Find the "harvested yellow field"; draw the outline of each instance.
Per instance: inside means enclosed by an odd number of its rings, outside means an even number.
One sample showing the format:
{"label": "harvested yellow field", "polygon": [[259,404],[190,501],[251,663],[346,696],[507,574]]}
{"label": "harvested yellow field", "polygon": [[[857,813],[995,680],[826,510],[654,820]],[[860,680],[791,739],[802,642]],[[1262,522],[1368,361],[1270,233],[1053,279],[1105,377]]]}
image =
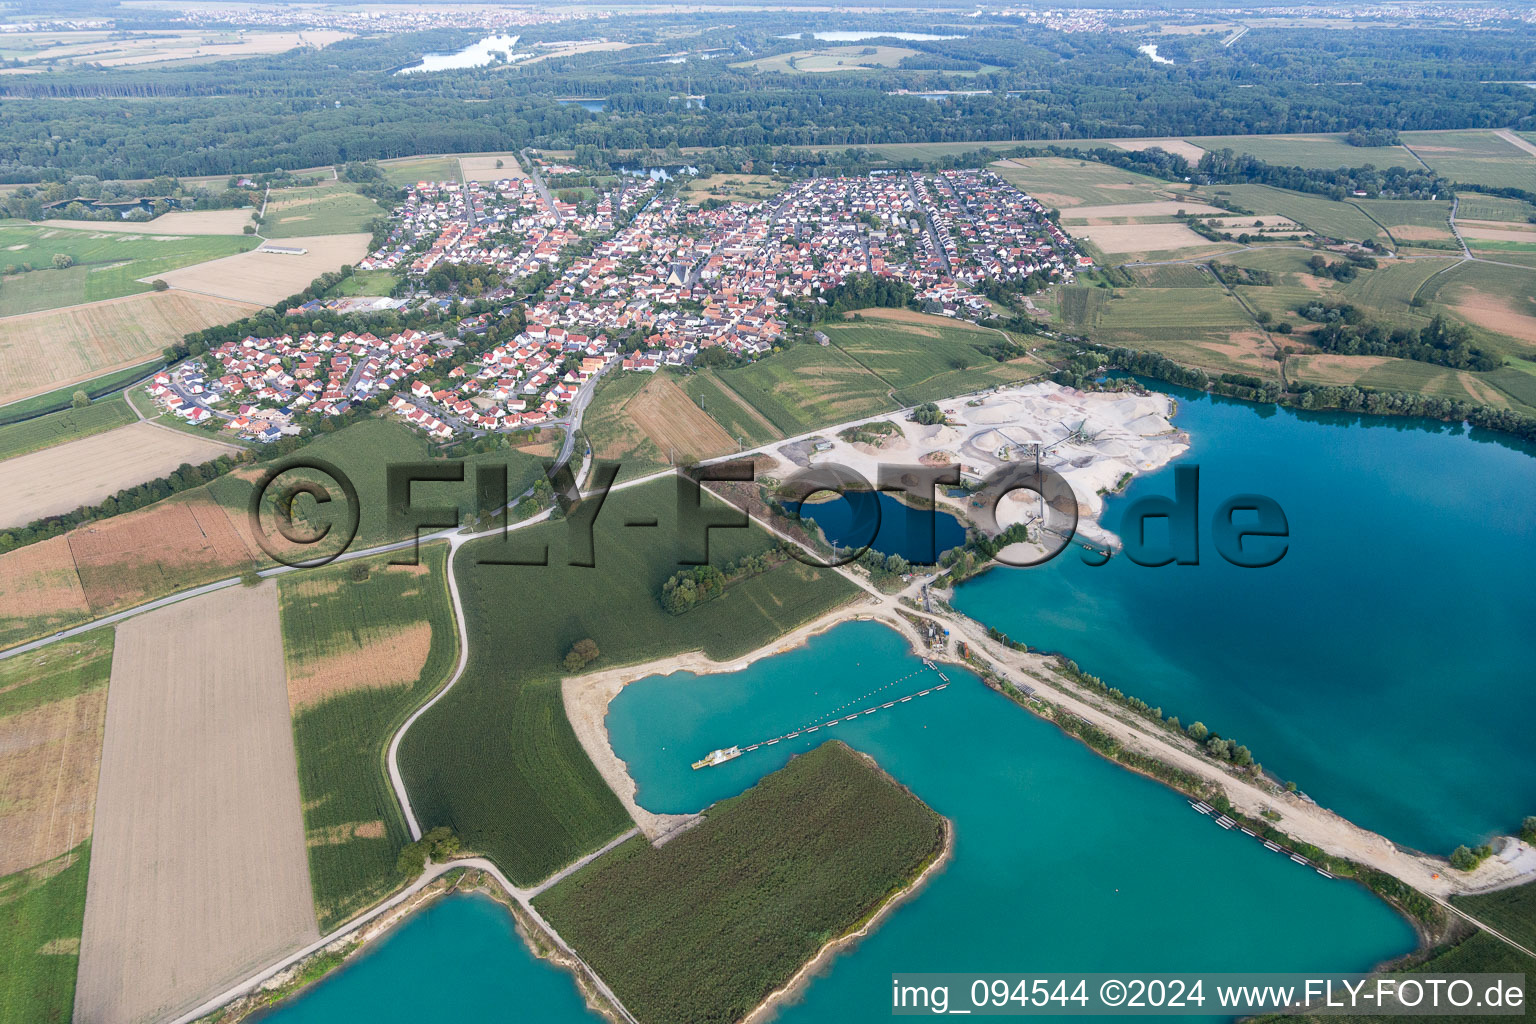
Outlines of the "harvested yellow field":
{"label": "harvested yellow field", "polygon": [[105,733],[74,1015],[76,1020],[100,1024],[132,1024],[171,1017],[317,937],[285,680],[276,586],[269,582],[253,588],[233,587],[128,620],[119,626],[108,694]]}
{"label": "harvested yellow field", "polygon": [[0,556],[0,647],[84,621],[91,612],[77,572],[67,536],[61,536],[19,548]]}
{"label": "harvested yellow field", "polygon": [[175,292],[150,292],[63,308],[0,318],[0,402],[9,402],[140,363],[181,339],[185,334],[240,319],[257,308],[246,303]]}
{"label": "harvested yellow field", "polygon": [[1189,214],[1222,214],[1224,210],[1194,201],[1158,200],[1154,201],[1096,206],[1077,206],[1062,210],[1061,216],[1063,223],[1083,222],[1103,218],[1135,218],[1172,216],[1181,212]]}
{"label": "harvested yellow field", "polygon": [[196,465],[240,449],[233,446],[143,421],[0,462],[0,530],[96,503],[122,490],[169,474],[185,462]]}
{"label": "harvested yellow field", "polygon": [[301,291],[323,272],[338,270],[343,264],[352,264],[366,254],[371,235],[364,233],[281,238],[266,245],[306,249],[304,255],[291,255],[265,251],[265,247],[164,273],[158,276],[175,289],[260,305],[270,305]]}
{"label": "harvested yellow field", "polygon": [[475,156],[463,156],[458,159],[463,180],[477,182],[492,182],[508,179],[519,179],[527,176],[514,154],[508,153]]}
{"label": "harvested yellow field", "polygon": [[532,64],[547,60],[556,59],[592,52],[600,52],[621,50],[636,45],[632,43],[599,40],[590,40],[536,44],[549,50],[522,63]]}
{"label": "harvested yellow field", "polygon": [[[324,656],[290,664],[288,682],[289,704],[294,713],[334,696],[362,688],[382,688],[403,687],[414,684],[420,676],[431,650],[432,630],[430,622],[421,621],[389,629],[372,629],[360,636],[355,632],[334,651]],[[308,597],[302,584],[294,589],[297,597]]]}
{"label": "harvested yellow field", "polygon": [[656,375],[638,392],[625,403],[624,411],[643,432],[674,462],[687,462],[730,453],[739,449],[737,443],[715,420],[710,417],[675,383],[667,377]]}
{"label": "harvested yellow field", "polygon": [[1175,250],[1193,247],[1209,247],[1212,243],[1181,223],[1163,223],[1159,224],[1145,224],[1074,226],[1069,229],[1070,234],[1090,241],[1106,254],[1145,253]]}
{"label": "harvested yellow field", "polygon": [[[147,222],[115,221],[110,224],[110,232],[154,235],[241,235],[245,226],[253,223],[250,208],[206,211],[172,211]],[[105,226],[101,222],[53,219],[43,222],[32,222],[34,226],[100,232]]]}

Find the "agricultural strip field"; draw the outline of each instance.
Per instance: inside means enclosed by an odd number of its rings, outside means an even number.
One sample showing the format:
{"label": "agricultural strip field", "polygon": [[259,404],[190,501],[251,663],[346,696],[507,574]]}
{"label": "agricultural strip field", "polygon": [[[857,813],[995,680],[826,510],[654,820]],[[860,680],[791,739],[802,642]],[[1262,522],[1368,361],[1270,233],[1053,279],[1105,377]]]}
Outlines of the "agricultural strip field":
{"label": "agricultural strip field", "polygon": [[85,231],[96,233],[108,230],[115,235],[128,234],[155,235],[242,235],[244,227],[253,223],[251,208],[198,211],[174,210],[147,221],[125,221],[111,222],[109,228],[100,222],[53,219],[41,222],[31,222],[32,226],[52,229]]}
{"label": "agricultural strip field", "polygon": [[1454,182],[1502,187],[1514,187],[1536,192],[1536,158],[1492,131],[1482,130],[1402,132],[1403,141],[1429,166]]}
{"label": "agricultural strip field", "polygon": [[111,629],[97,629],[77,638],[0,662],[0,876],[9,875],[59,857],[90,836],[113,643]]}
{"label": "agricultural strip field", "polygon": [[71,409],[74,392],[83,390],[94,399],[99,399],[144,378],[165,364],[163,359],[152,359],[143,363],[94,378],[64,388],[8,403],[0,407],[0,425],[6,425],[43,414]]}
{"label": "agricultural strip field", "polygon": [[707,415],[669,375],[656,372],[624,405],[623,412],[651,441],[670,463],[684,464],[723,455],[738,450],[735,438]]}
{"label": "agricultural strip field", "polygon": [[[130,421],[128,425],[0,461],[0,528],[22,526],[37,519],[92,505],[120,491],[168,474],[184,463],[196,465],[236,451],[232,446],[150,424]],[[29,424],[19,424],[5,430],[10,431]]]}
{"label": "agricultural strip field", "polygon": [[1420,165],[1411,152],[1402,146],[1360,147],[1350,145],[1341,134],[1310,134],[1306,135],[1266,135],[1187,137],[1189,143],[1210,151],[1229,149],[1236,153],[1249,154],[1271,164],[1321,169],[1335,169],[1341,167],[1358,167],[1368,163],[1378,168],[1402,167],[1416,170]]}
{"label": "agricultural strip field", "polygon": [[1101,312],[1093,338],[1106,344],[1159,352],[1174,360],[1218,374],[1233,372],[1269,377],[1278,375],[1278,364],[1272,359],[1273,346],[1240,303],[1222,289],[1177,288],[1133,288],[1116,291]]}
{"label": "agricultural strip field", "polygon": [[991,165],[991,169],[1047,207],[1102,206],[1151,202],[1169,199],[1168,191],[1174,187],[1171,183],[1135,172],[1092,161],[1053,157],[1005,159]]}
{"label": "agricultural strip field", "polygon": [[596,458],[621,463],[619,480],[643,476],[668,466],[666,456],[656,444],[625,412],[625,407],[646,385],[650,375],[633,372],[622,372],[606,376],[597,386],[594,396],[583,417],[582,430]]}
{"label": "agricultural strip field", "polygon": [[90,616],[90,608],[81,585],[67,537],[59,536],[28,545],[0,556],[0,649],[82,622]]}
{"label": "agricultural strip field", "polygon": [[111,629],[101,629],[39,651],[0,662],[0,1024],[68,1023],[71,1015],[84,906],[86,878],[114,637]]}
{"label": "agricultural strip field", "polygon": [[1349,241],[1375,240],[1388,245],[1389,240],[1380,225],[1370,219],[1359,207],[1319,196],[1294,192],[1264,185],[1223,185],[1207,186],[1204,191],[1211,196],[1227,199],[1259,215],[1278,215],[1286,217],[1326,237]]}
{"label": "agricultural strip field", "polygon": [[101,433],[136,422],[137,418],[121,395],[78,409],[68,409],[0,427],[0,461]]}
{"label": "agricultural strip field", "polygon": [[[0,266],[5,270],[0,285],[0,317],[76,305],[150,291],[150,284],[140,279],[156,277],[167,271],[247,251],[260,241],[242,236],[150,234],[116,232],[112,225],[98,225],[95,231],[63,229],[8,220],[0,225]],[[75,264],[63,270],[53,267],[55,255],[69,256]]]}
{"label": "agricultural strip field", "polygon": [[941,317],[912,314],[899,319],[880,317],[877,311],[867,311],[865,322],[847,322],[823,327],[832,344],[893,387],[898,405],[907,406],[1035,376],[1047,369],[1044,364],[1030,357],[997,359],[993,353],[1006,343],[1002,334]]}
{"label": "agricultural strip field", "polygon": [[233,587],[133,618],[117,626],[76,1000],[76,1019],[108,1024],[170,1015],[318,936],[309,881],[284,667],[276,585],[270,582],[254,587]]}
{"label": "agricultural strip field", "polygon": [[1458,196],[1458,219],[1523,223],[1529,223],[1529,218],[1536,215],[1536,206],[1516,199],[1471,192],[1461,192]]}
{"label": "agricultural strip field", "polygon": [[[0,318],[0,402],[18,399],[142,363],[191,332],[240,319],[257,308],[247,303],[176,292],[153,292],[67,308]],[[231,259],[251,259],[250,253]],[[199,267],[174,273],[189,273]]]}
{"label": "agricultural strip field", "polygon": [[343,264],[353,264],[365,254],[371,236],[367,232],[313,236],[292,236],[274,240],[274,245],[307,249],[303,255],[282,254],[258,249],[160,275],[172,288],[260,305],[270,305],[301,291],[324,272],[338,270]]}
{"label": "agricultural strip field", "polygon": [[732,436],[745,442],[743,447],[757,447],[786,436],[743,398],[723,384],[712,370],[704,369],[683,378],[682,386],[694,401]]}
{"label": "agricultural strip field", "polygon": [[1450,202],[1445,200],[1407,200],[1357,199],[1354,204],[1390,231],[1400,245],[1450,249],[1456,251],[1460,249],[1449,227]]}
{"label": "agricultural strip field", "polygon": [[287,676],[314,904],[322,931],[328,931],[406,881],[395,871],[399,851],[411,839],[383,766],[386,743],[409,713],[445,681],[457,658],[457,642],[445,574],[446,543],[423,547],[421,567],[389,566],[387,556],[352,561],[282,577],[279,588]]}
{"label": "agricultural strip field", "polygon": [[1141,259],[1155,259],[1164,254],[1171,258],[1188,250],[1200,249],[1212,254],[1226,251],[1229,246],[1206,239],[1181,223],[1133,223],[1121,225],[1073,226],[1067,229],[1072,237],[1088,240],[1104,255]]}
{"label": "agricultural strip field", "polygon": [[28,870],[0,878],[0,1024],[69,1024],[73,1008],[90,849],[88,840],[66,853]]}
{"label": "agricultural strip field", "polygon": [[1498,350],[1511,355],[1536,354],[1536,297],[1531,292],[1531,271],[1485,263],[1465,262],[1427,281],[1422,291],[1422,297],[1474,327]]}
{"label": "agricultural strip field", "polygon": [[[400,746],[400,766],[423,829],[449,824],[468,848],[490,856],[518,884],[534,883],[630,826],[629,817],[582,749],[566,717],[560,688],[564,656],[578,640],[592,639],[601,653],[591,667],[604,669],[692,650],[723,660],[752,650],[855,596],[856,588],[836,574],[787,559],[766,572],[732,583],[721,597],[674,616],[661,608],[660,589],[690,551],[702,556],[702,536],[680,537],[675,485],[667,480],[610,493],[593,527],[592,568],[572,566],[571,531],[563,522],[544,523],[513,533],[507,541],[485,539],[461,547],[455,564],[472,654],[462,680],[412,726]],[[756,527],[709,530],[708,557],[717,566],[774,548],[772,537]],[[706,496],[705,511],[712,519],[740,521],[740,515]],[[495,561],[537,560],[547,544],[548,564],[499,564]],[[624,524],[655,519],[658,527],[640,530]]]}
{"label": "agricultural strip field", "polygon": [[865,757],[836,740],[799,756],[743,794],[712,806],[701,824],[656,849],[638,836],[558,884],[536,900],[536,908],[600,975],[641,1023],[696,1024],[739,1020],[791,977],[830,940],[850,933],[943,852],[946,828],[944,820]]}
{"label": "agricultural strip field", "polygon": [[889,396],[891,386],[837,348],[804,343],[769,359],[738,368],[723,368],[715,371],[717,378],[757,409],[775,428],[789,437],[824,426],[897,408]]}
{"label": "agricultural strip field", "polygon": [[358,194],[345,184],[333,183],[323,185],[277,191],[270,196],[261,230],[268,239],[285,239],[306,236],[350,234],[367,231],[369,222],[387,213],[372,200]]}
{"label": "agricultural strip field", "polygon": [[262,31],[247,33],[203,28],[183,31],[72,33],[20,33],[6,40],[2,53],[26,61],[25,70],[39,72],[86,63],[110,67],[143,66],[158,64],[188,64],[278,53],[301,46],[323,47],[339,40],[353,38],[351,33],[327,29],[296,31]]}

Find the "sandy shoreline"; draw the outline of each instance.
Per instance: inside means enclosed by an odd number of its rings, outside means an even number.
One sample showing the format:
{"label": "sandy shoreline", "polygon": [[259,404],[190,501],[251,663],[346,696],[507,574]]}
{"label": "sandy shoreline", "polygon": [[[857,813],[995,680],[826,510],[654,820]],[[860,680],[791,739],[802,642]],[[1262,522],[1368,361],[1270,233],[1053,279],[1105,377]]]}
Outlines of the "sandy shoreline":
{"label": "sandy shoreline", "polygon": [[699,820],[696,814],[659,814],[642,808],[636,800],[637,786],[624,762],[613,750],[605,722],[608,707],[625,686],[640,679],[682,672],[706,675],[740,672],[759,660],[802,646],[809,638],[846,622],[862,619],[880,621],[896,629],[920,652],[921,646],[913,628],[884,603],[861,597],[822,615],[758,649],[730,661],[716,661],[698,651],[563,679],[561,689],[566,715],[582,747],[643,834],[654,843]]}

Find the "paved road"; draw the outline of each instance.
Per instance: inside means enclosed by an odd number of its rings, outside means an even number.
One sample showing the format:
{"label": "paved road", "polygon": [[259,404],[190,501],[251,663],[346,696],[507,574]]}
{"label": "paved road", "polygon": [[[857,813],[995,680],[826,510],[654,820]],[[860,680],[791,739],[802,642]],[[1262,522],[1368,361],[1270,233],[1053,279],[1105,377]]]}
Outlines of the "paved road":
{"label": "paved road", "polygon": [[536,164],[528,155],[526,148],[521,154],[537,192],[548,205],[555,218],[557,226],[563,226],[563,217],[555,204],[555,200],[539,172]]}

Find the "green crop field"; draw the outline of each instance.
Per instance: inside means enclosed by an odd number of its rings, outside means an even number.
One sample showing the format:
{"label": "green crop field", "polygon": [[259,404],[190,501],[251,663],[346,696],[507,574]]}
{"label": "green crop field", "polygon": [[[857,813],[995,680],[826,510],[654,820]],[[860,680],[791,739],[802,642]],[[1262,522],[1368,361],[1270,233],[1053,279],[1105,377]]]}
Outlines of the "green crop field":
{"label": "green crop field", "polygon": [[[335,465],[352,479],[359,495],[360,525],[353,549],[400,538],[401,533],[389,529],[387,510],[387,472],[389,465],[450,461],[437,458],[422,435],[394,418],[368,418],[316,439],[290,458],[319,459]],[[475,505],[475,465],[508,465],[508,495],[514,499],[543,475],[543,460],[510,447],[467,457],[463,482],[425,482],[412,485],[412,508],[459,506],[462,522],[466,522]],[[227,507],[244,514],[253,488],[251,481],[227,475],[209,486],[214,497]],[[296,518],[315,508],[308,497],[296,502]],[[280,456],[272,465],[282,466],[289,458]],[[315,515],[316,519],[330,521],[328,515]],[[293,474],[283,476],[286,483]]]}
{"label": "green crop field", "polygon": [[843,46],[832,46],[786,53],[738,63],[731,66],[763,72],[812,73],[875,70],[887,67],[894,67],[905,57],[918,55],[916,51],[903,47],[859,44]]}
{"label": "green crop field", "polygon": [[1399,245],[1439,248],[1459,249],[1448,223],[1451,204],[1448,200],[1411,200],[1357,199],[1352,202],[1375,220],[1392,232]]}
{"label": "green crop field", "polygon": [[1211,287],[1217,284],[1216,280],[1202,265],[1192,264],[1170,264],[1159,266],[1128,268],[1126,272],[1140,285],[1158,288],[1180,288]]}
{"label": "green crop field", "polygon": [[[857,590],[839,575],[791,560],[730,586],[723,596],[677,616],[662,610],[659,588],[702,541],[679,537],[674,482],[666,480],[610,493],[593,527],[592,568],[570,565],[572,528],[565,522],[542,523],[513,533],[508,541],[482,540],[463,546],[455,564],[472,652],[465,676],[407,732],[400,751],[401,766],[423,828],[450,824],[467,847],[490,856],[518,884],[532,884],[629,827],[621,805],[584,754],[565,716],[561,695],[562,659],[576,641],[591,638],[601,653],[592,668],[605,669],[695,649],[721,660],[744,654],[855,596]],[[773,547],[769,534],[754,528],[709,530],[709,559],[717,566]],[[548,565],[481,564],[484,559],[536,559],[547,544]],[[711,499],[707,503],[711,515],[737,515]],[[626,527],[626,522],[653,520],[657,527]]]}
{"label": "green crop field", "polygon": [[370,222],[386,212],[370,199],[359,195],[345,184],[328,184],[280,191],[271,194],[261,229],[264,236],[274,239],[309,236],[366,232]]}
{"label": "green crop field", "polygon": [[1536,365],[1524,360],[1516,360],[1507,365],[1480,377],[1508,396],[1517,407],[1521,405],[1525,406],[1527,411],[1536,414]]}
{"label": "green crop field", "polygon": [[1455,896],[1451,900],[1457,907],[1528,948],[1536,948],[1536,885],[1528,883],[1520,886],[1484,894]]}
{"label": "green crop field", "polygon": [[[435,543],[422,549],[423,572],[387,565],[389,556],[357,560],[281,577],[279,587],[285,656],[291,688],[302,695],[317,679],[322,690],[347,666],[373,677],[307,699],[295,710],[293,725],[314,899],[321,932],[327,932],[407,880],[395,871],[400,849],[411,840],[383,766],[386,747],[396,728],[450,675],[459,650],[446,581],[447,544]],[[418,669],[415,658],[426,655]]]}
{"label": "green crop field", "polygon": [[[152,286],[137,279],[249,250],[260,242],[252,237],[215,235],[183,236],[114,232],[108,223],[99,229],[57,228],[12,220],[0,222],[0,265],[4,276],[0,283],[0,317],[55,308],[150,291]],[[53,256],[69,256],[75,265],[64,269],[54,269]]]}
{"label": "green crop field", "polygon": [[994,164],[990,168],[1047,207],[1093,206],[1148,202],[1169,198],[1163,193],[1175,186],[1170,182],[1098,162],[1054,157],[1014,159]]}
{"label": "green crop field", "polygon": [[1359,208],[1347,202],[1336,201],[1320,196],[1295,192],[1263,185],[1227,185],[1208,186],[1204,191],[1215,197],[1226,198],[1259,215],[1278,215],[1287,217],[1326,237],[1349,241],[1377,240],[1382,243],[1388,243],[1386,233]]}
{"label": "green crop field", "polygon": [[[1091,337],[1106,344],[1159,352],[1176,361],[1217,373],[1235,372],[1263,376],[1277,376],[1279,366],[1272,359],[1273,348],[1245,308],[1226,289],[1156,288],[1136,287],[1116,290],[1106,304]],[[1247,289],[1257,293],[1274,289]]]}
{"label": "green crop field", "polygon": [[137,418],[121,396],[113,396],[80,409],[68,409],[0,427],[0,459],[10,458],[86,437],[135,422]]}
{"label": "green crop field", "polygon": [[90,843],[85,840],[68,853],[36,867],[0,878],[0,1024],[67,1024],[71,1021],[83,920]]}
{"label": "green crop field", "polygon": [[792,436],[825,426],[893,409],[897,406],[889,397],[890,386],[836,347],[823,347],[813,343],[799,345],[779,354],[741,368],[719,369],[716,376],[763,414],[783,435]]}
{"label": "green crop field", "polygon": [[1245,153],[1271,164],[1326,169],[1361,166],[1369,163],[1378,168],[1400,167],[1417,168],[1419,164],[1408,150],[1401,146],[1357,147],[1349,144],[1341,134],[1305,134],[1301,135],[1263,135],[1186,137],[1186,141],[1207,150],[1231,149],[1234,153]]}
{"label": "green crop field", "polygon": [[1068,327],[1089,328],[1097,326],[1111,294],[1110,290],[1084,285],[1061,286],[1058,291],[1059,316]]}
{"label": "green crop field", "polygon": [[392,184],[398,186],[410,186],[422,181],[442,182],[447,181],[460,182],[460,165],[457,157],[443,156],[426,156],[384,161],[380,163],[386,179]]}
{"label": "green crop field", "polygon": [[899,405],[906,406],[1035,376],[1047,368],[1031,358],[999,362],[990,351],[1005,340],[997,332],[977,329],[967,323],[942,321],[914,323],[872,317],[864,322],[830,325],[823,328],[833,344],[877,376],[894,390]]}
{"label": "green crop field", "polygon": [[739,1020],[798,971],[828,940],[849,933],[943,851],[944,820],[864,757],[836,740],[799,756],[743,794],[712,806],[702,823],[657,849],[638,836],[560,883],[536,900],[536,907],[643,1023],[702,1024]]}
{"label": "green crop field", "polygon": [[786,436],[759,413],[755,415],[750,406],[743,407],[744,400],[729,391],[711,371],[707,370],[686,376],[682,381],[682,387],[692,400],[733,437],[744,439],[747,447],[756,447]]}
{"label": "green crop field", "polygon": [[1471,192],[1461,192],[1458,196],[1458,220],[1510,221],[1528,224],[1530,217],[1536,216],[1536,207],[1520,200]]}
{"label": "green crop field", "polygon": [[1536,158],[1488,130],[1404,132],[1402,138],[1426,164],[1451,181],[1464,184],[1520,188],[1536,192]]}

